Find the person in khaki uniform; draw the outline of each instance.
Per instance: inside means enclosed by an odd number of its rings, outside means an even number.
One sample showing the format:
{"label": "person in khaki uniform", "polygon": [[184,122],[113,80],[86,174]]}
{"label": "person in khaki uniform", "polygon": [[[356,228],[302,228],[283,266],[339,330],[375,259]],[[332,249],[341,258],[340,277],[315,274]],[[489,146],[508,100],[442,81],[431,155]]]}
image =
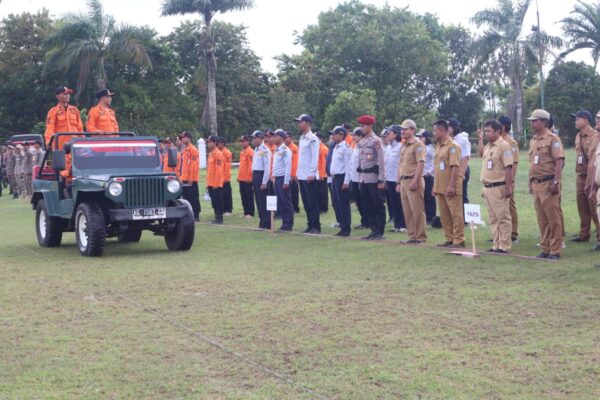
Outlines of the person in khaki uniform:
{"label": "person in khaki uniform", "polygon": [[501,135],[502,139],[510,145],[513,157],[512,180],[513,186],[512,191],[512,195],[510,199],[510,209],[512,228],[511,238],[513,243],[518,242],[518,214],[515,200],[514,189],[516,182],[516,176],[518,171],[519,155],[519,143],[511,137],[510,133],[512,126],[512,122],[510,118],[506,116],[501,116],[498,120],[502,127]]}
{"label": "person in khaki uniform", "polygon": [[541,236],[540,241],[540,247],[542,251],[537,257],[546,259],[559,260],[562,247],[564,233],[561,204],[561,179],[565,158],[562,142],[558,136],[551,134],[547,127],[550,115],[546,110],[534,110],[529,119],[535,136],[530,141],[529,161],[530,165],[529,180],[529,190],[533,197]]}
{"label": "person in khaki uniform", "polygon": [[23,148],[23,153],[24,157],[23,164],[24,184],[26,192],[26,196],[30,197],[33,195],[32,176],[32,171],[34,163],[33,162],[33,155],[29,143],[24,143]]}
{"label": "person in khaki uniform", "polygon": [[434,161],[435,173],[433,193],[436,197],[439,208],[440,218],[446,241],[438,246],[441,247],[460,248],[465,247],[464,226],[464,213],[462,193],[462,177],[460,173],[461,159],[461,150],[459,145],[449,136],[448,127],[448,123],[443,120],[439,120],[433,126],[433,132],[437,142],[436,149],[436,153]]}
{"label": "person in khaki uniform", "polygon": [[[511,251],[512,243],[511,236],[512,226],[510,210],[510,200],[513,194],[513,148],[501,138],[502,125],[497,121],[491,120],[484,123],[484,130],[478,130],[479,141],[478,146],[479,157],[482,157],[482,166],[480,179],[483,186],[483,196],[487,205],[492,235],[493,245],[490,252],[507,254]],[[489,143],[484,147],[483,143],[484,134]]]}
{"label": "person in khaki uniform", "polygon": [[425,185],[423,177],[423,173],[426,155],[426,149],[424,144],[415,136],[417,127],[416,123],[412,120],[407,119],[401,125],[403,138],[405,142],[400,152],[400,163],[398,171],[398,185],[396,189],[400,194],[409,240],[405,243],[412,244],[420,244],[426,241],[427,237],[425,227],[425,220],[424,189]]}
{"label": "person in khaki uniform", "polygon": [[591,235],[591,223],[593,221],[597,231],[596,242],[600,244],[600,232],[598,229],[598,218],[596,214],[596,206],[595,198],[590,199],[589,194],[589,190],[591,186],[591,181],[588,176],[590,167],[590,160],[593,160],[595,153],[595,149],[600,141],[600,135],[591,127],[594,122],[591,112],[583,110],[571,115],[575,118],[575,125],[579,132],[576,137],[575,141],[576,157],[576,195],[578,211],[580,219],[580,231],[578,235],[573,238],[573,242],[589,242]]}

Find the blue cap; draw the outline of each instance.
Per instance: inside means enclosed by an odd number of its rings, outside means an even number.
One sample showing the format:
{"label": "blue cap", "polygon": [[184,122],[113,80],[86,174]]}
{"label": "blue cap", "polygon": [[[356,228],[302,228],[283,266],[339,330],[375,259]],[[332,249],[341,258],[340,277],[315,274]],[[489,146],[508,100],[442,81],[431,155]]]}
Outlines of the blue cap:
{"label": "blue cap", "polygon": [[284,139],[287,137],[287,132],[285,130],[281,129],[277,129],[274,133],[275,135],[279,136]]}
{"label": "blue cap", "polygon": [[460,128],[460,123],[457,119],[453,118],[451,118],[447,121],[449,126],[451,127],[455,130],[459,130]]}
{"label": "blue cap", "polygon": [[263,138],[264,136],[263,132],[259,131],[261,130],[257,130],[253,132],[251,136],[253,138]]}
{"label": "blue cap", "polygon": [[593,123],[594,122],[594,118],[590,112],[586,110],[581,110],[576,113],[571,114],[571,117],[576,118],[583,118],[587,119],[590,123]]}
{"label": "blue cap", "polygon": [[387,129],[390,131],[391,131],[396,134],[401,134],[403,130],[403,128],[399,125],[394,124]]}
{"label": "blue cap", "polygon": [[312,123],[313,119],[310,115],[306,114],[302,114],[297,118],[294,119],[294,121],[298,122],[302,121],[310,123]]}
{"label": "blue cap", "polygon": [[329,133],[330,135],[339,134],[345,135],[346,134],[346,130],[344,126],[336,126],[333,130],[329,131]]}

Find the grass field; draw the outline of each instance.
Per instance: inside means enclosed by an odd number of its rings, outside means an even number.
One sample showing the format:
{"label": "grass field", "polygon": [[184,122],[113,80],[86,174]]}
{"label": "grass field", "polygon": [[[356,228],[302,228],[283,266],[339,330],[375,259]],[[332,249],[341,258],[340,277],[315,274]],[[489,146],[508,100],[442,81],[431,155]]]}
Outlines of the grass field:
{"label": "grass field", "polygon": [[[33,211],[23,202],[0,197],[0,399],[305,399],[317,397],[339,399],[546,399],[599,399],[600,391],[600,255],[589,251],[591,244],[568,244],[559,263],[486,255],[477,260],[458,259],[432,247],[414,248],[392,243],[406,238],[405,234],[388,234],[389,244],[291,234],[275,235],[232,227],[258,225],[241,219],[238,193],[234,193],[235,215],[225,220],[229,228],[198,224],[192,252],[168,253],[162,239],[145,232],[139,244],[124,245],[110,239],[103,259],[80,258],[72,234],[66,234],[61,249],[41,249],[35,240]],[[517,199],[521,220],[521,238],[514,252],[535,256],[537,228],[532,203],[525,186],[526,164],[520,168]],[[563,206],[569,234],[577,233],[573,164],[574,154],[570,151],[563,193]],[[236,352],[311,390],[312,394],[270,374],[230,352]],[[471,199],[482,204],[478,182],[479,160],[472,160]],[[489,228],[477,229],[480,248],[488,248]],[[324,219],[324,234],[334,234],[332,209]],[[440,230],[430,230],[430,246],[442,240]],[[203,201],[203,222],[213,217],[208,203]],[[296,218],[296,231],[306,227],[303,215]],[[221,343],[228,351],[208,343],[202,335]]]}

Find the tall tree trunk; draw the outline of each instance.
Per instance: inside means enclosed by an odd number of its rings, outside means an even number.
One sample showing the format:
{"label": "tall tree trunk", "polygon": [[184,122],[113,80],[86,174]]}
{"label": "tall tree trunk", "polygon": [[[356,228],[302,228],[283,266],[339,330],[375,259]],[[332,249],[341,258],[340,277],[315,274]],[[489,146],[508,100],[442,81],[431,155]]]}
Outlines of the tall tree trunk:
{"label": "tall tree trunk", "polygon": [[216,86],[216,59],[214,53],[214,46],[211,28],[211,20],[210,16],[205,16],[205,30],[207,47],[205,51],[205,61],[207,77],[206,111],[208,112],[207,119],[209,131],[211,135],[218,135],[217,128],[217,109]]}
{"label": "tall tree trunk", "polygon": [[524,104],[522,68],[521,67],[520,53],[517,48],[516,56],[514,60],[513,72],[514,74],[512,81],[515,92],[514,94],[515,119],[513,124],[515,133],[519,135],[523,134],[523,110]]}
{"label": "tall tree trunk", "polygon": [[101,56],[99,60],[99,75],[97,81],[97,89],[99,90],[103,90],[107,88],[107,75],[103,56]]}

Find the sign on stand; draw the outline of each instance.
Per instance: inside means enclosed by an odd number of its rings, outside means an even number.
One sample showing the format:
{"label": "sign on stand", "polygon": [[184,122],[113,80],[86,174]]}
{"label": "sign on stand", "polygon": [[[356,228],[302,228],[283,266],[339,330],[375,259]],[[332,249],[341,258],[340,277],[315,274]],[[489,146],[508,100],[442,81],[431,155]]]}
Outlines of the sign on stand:
{"label": "sign on stand", "polygon": [[277,211],[277,197],[275,196],[267,196],[267,211],[270,211],[271,227],[271,233],[275,232],[274,231],[274,212]]}
{"label": "sign on stand", "polygon": [[475,229],[475,224],[483,225],[483,221],[481,213],[481,206],[477,204],[464,204],[464,210],[465,222],[469,223],[471,232],[472,250],[471,252],[467,251],[458,251],[450,252],[450,254],[461,256],[469,258],[479,258],[479,253],[478,255],[476,250]]}

